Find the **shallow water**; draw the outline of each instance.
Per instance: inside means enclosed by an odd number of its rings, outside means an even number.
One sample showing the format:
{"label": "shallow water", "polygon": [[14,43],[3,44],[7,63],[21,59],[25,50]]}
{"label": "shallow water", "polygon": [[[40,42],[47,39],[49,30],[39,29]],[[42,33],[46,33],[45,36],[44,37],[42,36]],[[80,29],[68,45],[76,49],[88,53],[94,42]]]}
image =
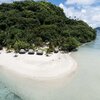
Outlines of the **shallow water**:
{"label": "shallow water", "polygon": [[0,84],[0,100],[21,100],[20,97],[19,97],[12,92],[10,91],[9,90],[1,81]]}
{"label": "shallow water", "polygon": [[[36,88],[36,86],[35,85],[34,87],[35,81],[33,85],[34,93],[35,94],[31,94],[31,89],[27,87],[21,87],[23,86],[23,82],[19,84],[22,89],[21,90],[21,91],[26,89],[30,90],[30,91],[29,95],[35,98],[32,100],[100,100],[100,35],[98,34],[97,33],[97,38],[96,40],[92,42],[87,44],[79,49],[79,51],[72,54],[73,58],[74,57],[78,64],[78,67],[77,72],[73,79],[68,83],[67,82],[65,86],[59,86],[59,89],[57,86],[57,88],[49,86],[46,86],[43,84],[37,84],[38,88]],[[7,88],[5,86],[1,81],[0,84],[0,100],[21,100],[21,99]],[[28,80],[27,79],[23,79],[24,82]],[[15,81],[16,84],[18,84],[18,83],[19,82]],[[29,82],[28,84],[30,85],[31,83]],[[55,84],[59,84],[60,80],[58,83]],[[14,89],[17,91],[17,88]],[[9,81],[11,80],[7,80],[5,81]],[[21,77],[20,80],[22,80]],[[15,77],[16,78],[19,76]],[[45,88],[43,87],[45,86]],[[15,86],[16,88],[16,85]]]}

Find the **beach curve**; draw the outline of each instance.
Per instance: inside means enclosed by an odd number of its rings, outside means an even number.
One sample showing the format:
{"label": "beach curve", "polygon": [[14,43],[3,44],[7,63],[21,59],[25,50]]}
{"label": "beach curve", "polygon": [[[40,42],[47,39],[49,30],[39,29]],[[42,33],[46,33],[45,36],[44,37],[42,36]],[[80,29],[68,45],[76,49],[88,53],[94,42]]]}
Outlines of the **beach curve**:
{"label": "beach curve", "polygon": [[2,68],[4,69],[8,69],[20,74],[24,75],[31,78],[36,79],[45,80],[59,78],[65,76],[63,75],[68,75],[72,73],[76,70],[77,66],[77,64],[73,58],[68,54],[63,54],[59,53],[57,54],[53,54],[49,57],[44,56],[46,55],[41,56],[35,55],[29,55],[27,54],[23,55],[19,55],[19,56],[15,58],[13,57],[14,53],[12,53],[8,54],[3,51],[2,52],[0,55],[0,66],[4,67]]}

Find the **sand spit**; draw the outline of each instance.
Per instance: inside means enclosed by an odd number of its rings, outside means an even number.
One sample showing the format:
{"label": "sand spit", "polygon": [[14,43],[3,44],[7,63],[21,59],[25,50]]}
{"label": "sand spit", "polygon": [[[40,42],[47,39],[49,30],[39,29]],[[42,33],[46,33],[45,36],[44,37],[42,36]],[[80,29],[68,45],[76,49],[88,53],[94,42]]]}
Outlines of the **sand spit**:
{"label": "sand spit", "polygon": [[11,90],[10,91],[14,92],[14,93],[22,98],[22,100],[48,100],[47,98],[54,93],[55,93],[64,89],[64,86],[66,86],[74,75],[74,72],[76,72],[77,64],[74,60],[69,54],[65,54],[59,53],[50,55],[50,57],[46,57],[45,55],[40,56],[35,54],[33,55],[24,54],[22,55],[18,54],[18,57],[14,57],[14,53],[6,53],[5,51],[1,51],[0,58],[0,79],[5,85],[7,87]]}
{"label": "sand spit", "polygon": [[59,53],[50,55],[50,57],[46,57],[45,55],[40,56],[35,54],[36,55],[30,55],[26,54],[22,55],[18,55],[18,57],[14,57],[14,53],[8,53],[8,55],[5,51],[1,51],[0,58],[0,67],[1,65],[3,69],[8,69],[15,72],[21,74],[26,76],[24,77],[29,77],[33,79],[40,79],[45,80],[54,79],[64,76],[65,74],[67,75],[75,71],[75,70],[77,66],[76,62],[73,59],[69,54],[63,54]]}

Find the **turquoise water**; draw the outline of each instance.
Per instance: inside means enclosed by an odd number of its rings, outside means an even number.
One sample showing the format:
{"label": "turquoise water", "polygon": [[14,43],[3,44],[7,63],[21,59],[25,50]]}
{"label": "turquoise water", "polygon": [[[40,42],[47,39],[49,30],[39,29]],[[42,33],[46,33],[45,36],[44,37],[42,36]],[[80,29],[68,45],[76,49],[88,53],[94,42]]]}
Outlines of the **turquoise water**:
{"label": "turquoise water", "polygon": [[0,100],[21,100],[20,97],[19,97],[12,92],[10,91],[9,90],[1,81],[0,84]]}
{"label": "turquoise water", "polygon": [[72,54],[72,55],[76,60],[78,63],[78,67],[79,65],[78,69],[77,74],[73,80],[70,84],[69,87],[66,88],[67,92],[65,92],[66,96],[66,100],[100,100],[100,33],[97,34],[97,39],[94,41],[80,48],[78,52]]}
{"label": "turquoise water", "polygon": [[[74,52],[72,55],[77,62],[78,63],[78,67],[77,72],[73,79],[67,85],[62,88],[57,88],[55,89],[48,87],[48,89],[42,89],[44,88],[38,89],[36,90],[40,90],[39,91],[35,91],[37,95],[34,94],[33,93],[33,97],[35,97],[33,100],[100,100],[100,36],[98,32],[97,37],[98,38],[94,41],[85,45],[86,46],[81,47],[78,52]],[[14,92],[9,91],[9,90],[1,81],[0,84],[0,100],[21,100],[21,98],[13,93]],[[42,98],[38,98],[39,97],[41,97],[40,91],[42,91],[43,91],[44,96],[43,94]],[[35,87],[34,88],[35,90]],[[37,99],[36,97],[37,96]]]}

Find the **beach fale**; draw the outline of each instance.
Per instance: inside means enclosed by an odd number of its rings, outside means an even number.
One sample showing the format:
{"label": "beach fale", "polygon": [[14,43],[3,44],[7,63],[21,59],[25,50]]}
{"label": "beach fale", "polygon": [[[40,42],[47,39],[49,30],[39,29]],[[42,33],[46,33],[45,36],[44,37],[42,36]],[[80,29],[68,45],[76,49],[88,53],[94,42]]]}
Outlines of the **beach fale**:
{"label": "beach fale", "polygon": [[43,51],[41,50],[37,50],[37,55],[43,55]]}
{"label": "beach fale", "polygon": [[24,49],[20,49],[19,54],[25,54],[26,52]]}
{"label": "beach fale", "polygon": [[34,54],[34,50],[33,49],[29,49],[28,54]]}

